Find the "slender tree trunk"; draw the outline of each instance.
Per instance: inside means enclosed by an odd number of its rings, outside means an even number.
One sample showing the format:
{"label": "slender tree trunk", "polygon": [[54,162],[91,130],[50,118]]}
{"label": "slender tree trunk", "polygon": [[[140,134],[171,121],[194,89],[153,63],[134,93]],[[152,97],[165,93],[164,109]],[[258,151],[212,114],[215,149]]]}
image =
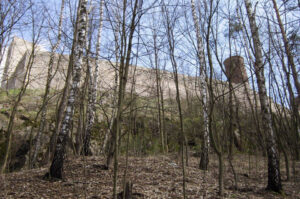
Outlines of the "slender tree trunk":
{"label": "slender tree trunk", "polygon": [[[56,145],[57,137],[61,128],[62,121],[65,115],[65,111],[67,103],[67,99],[69,94],[70,86],[70,82],[72,78],[73,74],[74,56],[75,46],[77,42],[78,22],[78,16],[74,25],[74,30],[72,47],[70,56],[69,57],[69,61],[68,66],[65,83],[60,101],[59,101],[56,113],[55,130],[51,136],[50,141],[48,152],[48,157],[50,160],[54,158],[53,157],[55,150]],[[79,0],[79,3],[77,11],[77,16],[79,15],[80,9],[79,9],[81,2],[81,0]]]}
{"label": "slender tree trunk", "polygon": [[59,21],[58,34],[56,43],[55,44],[52,48],[49,61],[48,64],[48,70],[46,83],[45,92],[43,98],[41,113],[41,116],[39,128],[36,137],[36,142],[31,161],[31,166],[29,167],[33,168],[35,166],[36,158],[41,146],[41,135],[43,134],[46,121],[46,117],[48,106],[50,87],[52,80],[54,76],[53,74],[53,70],[55,55],[56,51],[58,48],[60,44],[61,40],[62,26],[63,12],[64,8],[65,0],[62,0]]}
{"label": "slender tree trunk", "polygon": [[[287,152],[287,148],[289,147],[284,146],[283,142],[280,138],[278,142],[279,143],[279,147],[283,153],[284,157],[286,173],[286,181],[290,181],[290,171],[289,167],[290,167],[288,154]],[[277,134],[281,132],[281,127],[285,125],[280,123],[282,122],[282,120],[281,118],[279,119],[278,120],[276,115],[275,117],[275,121],[280,125],[273,125],[275,126],[275,130],[277,133]],[[280,119],[281,121],[279,121]]]}
{"label": "slender tree trunk", "polygon": [[[115,109],[117,102],[118,84],[118,80],[119,78],[117,69],[115,69],[115,79],[113,93],[111,100],[112,100],[112,111],[110,120],[108,126],[109,124],[109,126],[106,132],[105,131],[105,135],[102,147],[102,153],[109,155],[108,154],[110,149],[109,148],[109,143],[111,140],[112,135],[113,133],[113,129],[114,121],[116,114],[116,107]],[[109,165],[105,165],[108,167],[109,167]]]}
{"label": "slender tree trunk", "polygon": [[171,26],[171,23],[174,23],[174,21],[171,22],[169,16],[170,12],[169,14],[165,7],[164,5],[163,10],[166,15],[166,27],[169,51],[169,54],[173,70],[174,81],[176,89],[176,99],[178,110],[180,126],[180,133],[178,137],[179,138],[180,148],[180,153],[182,170],[183,184],[183,198],[186,198],[186,182],[185,165],[184,156],[185,144],[187,143],[183,127],[183,120],[182,109],[181,104],[179,87],[178,72],[178,68],[175,56],[175,39],[173,34],[174,32],[173,28],[175,28]]}
{"label": "slender tree trunk", "polygon": [[101,0],[100,5],[100,24],[98,30],[97,40],[96,49],[96,64],[94,73],[93,78],[90,79],[89,88],[89,95],[87,113],[87,123],[85,132],[84,145],[84,155],[88,155],[91,154],[90,149],[90,144],[91,130],[93,126],[95,118],[95,106],[97,95],[99,66],[99,56],[100,52],[101,36],[103,20],[103,6],[104,0]]}
{"label": "slender tree trunk", "polygon": [[[288,40],[280,15],[276,1],[277,0],[272,0],[277,19],[280,29],[284,44],[285,52],[287,56],[288,60],[288,64],[291,68],[292,74],[294,81],[294,83],[299,97],[300,95],[300,84],[299,82],[297,69],[295,64],[294,59]],[[299,145],[300,139],[299,135],[300,131],[299,127],[300,119],[297,105],[296,105],[294,96],[291,88],[289,88],[290,94],[292,98],[290,100],[292,105],[294,121],[294,125],[293,130],[295,134],[295,155],[297,160],[299,160],[300,158]],[[289,74],[287,74],[288,85],[289,84],[290,84],[289,78],[290,79]]]}
{"label": "slender tree trunk", "polygon": [[261,109],[262,121],[262,128],[266,135],[266,139],[268,159],[268,182],[267,189],[277,192],[281,192],[282,188],[279,163],[279,159],[277,149],[274,132],[273,131],[272,122],[268,99],[266,91],[265,79],[264,74],[264,69],[261,43],[259,37],[258,28],[256,24],[255,17],[254,13],[252,11],[251,4],[248,0],[244,0],[246,8],[251,30],[253,42],[255,58],[255,73],[256,75],[259,94]]}
{"label": "slender tree trunk", "polygon": [[130,103],[129,123],[129,129],[127,133],[126,144],[126,155],[125,168],[123,178],[123,198],[129,197],[128,196],[128,191],[130,190],[126,189],[126,187],[128,182],[127,181],[128,163],[129,149],[129,144],[130,134],[132,134],[133,124],[133,114],[134,110],[133,109],[135,105],[133,94],[135,90],[135,77],[136,67],[134,67],[133,77],[130,95],[130,98],[132,102],[133,103]]}
{"label": "slender tree trunk", "polygon": [[[116,62],[114,66],[113,66],[115,70],[114,69],[115,75],[115,79],[114,83],[115,83],[113,91],[112,102],[112,112],[109,124],[109,128],[106,132],[102,148],[102,152],[107,155],[106,163],[106,167],[109,168],[110,166],[111,159],[110,154],[113,155],[113,148],[112,148],[114,137],[113,139],[114,133],[114,129],[117,106],[117,100],[119,77],[119,70],[118,72],[119,65],[119,61],[120,53],[119,55],[120,50],[120,46],[118,42],[119,40],[119,32],[115,31],[112,33],[114,34],[115,46],[115,50]],[[119,30],[120,28],[120,24],[122,23],[117,23],[114,28],[115,30]]]}
{"label": "slender tree trunk", "polygon": [[74,103],[77,96],[77,92],[79,87],[80,80],[83,55],[83,51],[85,42],[86,28],[87,3],[87,0],[81,0],[80,6],[79,8],[78,23],[77,42],[75,43],[74,54],[74,63],[73,76],[72,87],[71,87],[67,104],[67,108],[60,132],[58,136],[54,155],[50,169],[50,177],[57,178],[62,178],[63,173],[63,166],[65,154],[66,141],[70,128],[72,119],[74,112]]}
{"label": "slender tree trunk", "polygon": [[272,0],[273,4],[277,19],[283,39],[285,51],[287,55],[289,64],[291,66],[293,79],[294,79],[295,86],[297,90],[298,94],[300,94],[300,84],[298,78],[298,74],[296,66],[294,62],[293,54],[292,54],[291,50],[286,33],[284,29],[282,21],[280,15],[277,5],[276,0]]}
{"label": "slender tree trunk", "polygon": [[156,30],[154,30],[153,35],[154,54],[155,63],[154,61],[155,66],[156,84],[156,93],[158,113],[158,121],[159,131],[161,138],[161,142],[162,152],[165,153],[165,145],[164,136],[164,132],[162,128],[162,124],[161,107],[161,99],[160,94],[161,94],[160,90],[161,80],[159,68],[158,58],[159,59],[158,55],[157,40]]}
{"label": "slender tree trunk", "polygon": [[192,13],[193,17],[194,25],[196,30],[197,44],[197,56],[200,66],[200,78],[199,76],[200,83],[201,101],[203,109],[204,129],[202,147],[200,161],[199,168],[203,170],[207,170],[208,168],[209,158],[208,153],[209,155],[209,139],[208,124],[207,103],[207,90],[205,68],[204,48],[200,32],[199,21],[196,13],[196,9],[194,0],[191,0]]}
{"label": "slender tree trunk", "polygon": [[[223,155],[222,146],[218,147],[218,146],[215,140],[214,136],[212,132],[213,124],[213,115],[212,115],[214,108],[214,101],[211,101],[214,99],[211,99],[210,104],[209,125],[208,123],[209,130],[209,134],[213,149],[214,149],[218,157],[219,167],[219,174],[218,178],[219,182],[219,193],[217,193],[221,196],[223,196],[224,189],[223,174],[223,164],[224,166],[223,159]],[[209,88],[210,95],[213,96],[212,94],[213,90],[212,86],[207,87]],[[210,78],[212,78],[211,76]],[[212,81],[211,79],[210,81]]]}
{"label": "slender tree trunk", "polygon": [[117,199],[117,185],[118,163],[119,139],[119,134],[121,131],[121,119],[123,108],[125,94],[125,90],[127,82],[129,66],[131,58],[132,49],[134,32],[137,26],[137,22],[140,19],[141,15],[138,16],[138,12],[142,7],[142,2],[139,2],[139,0],[135,0],[133,3],[133,7],[132,14],[130,21],[129,30],[129,34],[127,38],[126,31],[126,11],[127,1],[123,0],[122,30],[121,33],[121,46],[119,74],[119,81],[118,100],[116,117],[115,122],[116,128],[114,132],[113,132],[115,137],[114,142],[114,163],[113,186],[113,199]]}
{"label": "slender tree trunk", "polygon": [[[181,104],[179,89],[178,77],[177,70],[177,65],[175,62],[174,56],[173,58],[173,66],[175,79],[176,93],[176,99],[178,107],[179,116],[180,124],[180,139],[181,159],[183,178],[183,197],[186,198],[186,180],[185,169],[184,152],[185,148],[185,144],[187,144],[186,138],[184,133],[183,124],[183,118]],[[187,157],[187,152],[186,155]]]}
{"label": "slender tree trunk", "polygon": [[168,147],[168,136],[166,131],[165,120],[165,112],[164,99],[163,92],[161,84],[159,86],[161,106],[162,118],[161,117],[162,126],[162,130],[164,137],[165,145],[164,143],[165,147],[165,151],[167,154],[169,150]]}
{"label": "slender tree trunk", "polygon": [[223,169],[224,171],[223,167],[224,163],[223,162],[223,155],[221,152],[218,156],[219,166],[219,195],[222,196],[223,196],[224,192],[223,194],[224,190],[223,175]]}
{"label": "slender tree trunk", "polygon": [[[228,129],[229,141],[229,150],[228,159],[230,167],[234,176],[234,189],[237,190],[238,190],[238,183],[236,171],[235,171],[233,163],[233,153],[234,133],[234,112],[233,105],[234,107],[233,97],[236,96],[235,93],[232,82],[232,74],[229,74],[227,78],[228,78],[229,94],[229,114],[228,121],[229,125]],[[231,39],[232,36],[230,31],[229,31],[228,42],[229,42],[230,62],[230,66],[234,65],[232,64],[233,60],[231,58],[232,54]],[[235,100],[235,106],[237,107],[236,113],[238,116],[238,101],[236,97]],[[231,17],[229,12],[229,20],[231,20],[230,17]],[[236,118],[236,122],[238,122],[238,118]],[[231,25],[229,23],[229,30]]]}
{"label": "slender tree trunk", "polygon": [[29,56],[28,61],[26,60],[28,55],[26,51],[26,53],[23,58],[24,58],[25,63],[26,63],[24,76],[22,80],[22,85],[20,90],[13,104],[11,113],[10,113],[8,125],[7,130],[7,137],[6,145],[5,154],[2,166],[1,171],[0,173],[4,173],[6,169],[8,162],[8,158],[11,150],[12,138],[12,131],[13,131],[15,115],[16,115],[18,107],[30,81],[29,77],[30,79],[31,70],[35,57],[36,44],[33,41],[32,48],[32,49]]}
{"label": "slender tree trunk", "polygon": [[[228,160],[234,176],[235,186],[234,184],[234,189],[237,190],[238,188],[237,176],[233,165],[233,147],[234,137],[233,120],[233,113],[234,115],[233,106],[233,94],[234,90],[231,81],[230,77],[229,80],[229,90],[230,88],[229,95],[229,116],[228,120],[229,126],[228,131],[230,143],[229,141],[229,149]],[[238,106],[236,103],[235,105]],[[237,101],[235,102],[237,103]]]}

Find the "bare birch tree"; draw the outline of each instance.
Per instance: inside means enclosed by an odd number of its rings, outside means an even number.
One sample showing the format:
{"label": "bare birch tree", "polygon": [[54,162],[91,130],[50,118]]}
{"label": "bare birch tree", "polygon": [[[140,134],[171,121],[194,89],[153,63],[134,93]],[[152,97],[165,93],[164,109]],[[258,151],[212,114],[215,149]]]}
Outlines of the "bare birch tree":
{"label": "bare birch tree", "polygon": [[72,83],[67,104],[67,108],[66,112],[60,132],[57,139],[57,143],[55,149],[55,151],[50,170],[49,174],[51,178],[62,178],[63,173],[63,166],[65,155],[66,140],[70,129],[71,122],[74,112],[74,104],[79,86],[80,81],[81,71],[83,56],[83,51],[85,43],[86,31],[86,26],[87,4],[87,0],[81,0],[79,7],[79,15],[77,16],[78,20],[77,40],[75,44],[74,51],[74,61],[73,76]]}
{"label": "bare birch tree", "polygon": [[265,79],[264,74],[264,65],[263,61],[262,48],[258,31],[258,27],[256,23],[255,14],[252,10],[252,6],[249,0],[244,0],[246,8],[250,26],[251,31],[254,50],[255,60],[255,75],[256,75],[259,94],[261,110],[262,121],[262,130],[267,134],[266,139],[268,159],[268,182],[267,189],[278,192],[282,192],[282,186],[281,181],[279,160],[275,136],[272,125],[272,121],[270,109],[269,102],[267,95]]}
{"label": "bare birch tree", "polygon": [[[79,0],[78,4],[79,4],[74,17],[72,15],[71,19],[73,31],[72,45],[71,49],[71,53],[69,56],[69,60],[65,82],[64,88],[62,89],[62,93],[57,106],[55,121],[55,131],[52,133],[48,150],[48,158],[51,160],[53,157],[55,150],[56,143],[57,137],[61,128],[61,125],[63,121],[65,115],[65,111],[67,104],[69,93],[70,88],[71,86],[71,82],[73,74],[74,57],[75,48],[77,40],[77,34],[79,18],[77,17],[79,14],[80,9],[79,9],[81,1],[82,0]],[[70,0],[68,0],[68,4],[70,4]]]}
{"label": "bare birch tree", "polygon": [[[93,76],[91,74],[90,77],[89,86],[88,91],[89,89],[88,97],[87,118],[87,123],[85,131],[85,135],[83,149],[84,155],[88,155],[91,154],[90,149],[90,143],[91,131],[94,123],[95,117],[95,106],[97,95],[98,82],[99,64],[100,48],[101,40],[101,36],[103,21],[103,6],[104,0],[100,0],[100,15],[98,31],[97,38],[96,51],[95,60],[96,58],[95,68]],[[90,72],[92,72],[91,69]]]}
{"label": "bare birch tree", "polygon": [[62,29],[63,12],[65,4],[65,0],[62,0],[59,18],[58,29],[57,39],[56,43],[52,46],[51,52],[48,64],[47,81],[46,79],[45,93],[44,93],[42,105],[41,110],[41,116],[39,128],[36,137],[35,146],[31,160],[31,163],[30,168],[34,167],[36,161],[37,155],[40,149],[41,145],[41,136],[43,133],[46,121],[46,118],[48,106],[50,88],[52,80],[54,76],[53,72],[54,66],[55,53],[59,46],[61,41]]}
{"label": "bare birch tree", "polygon": [[201,97],[201,101],[203,108],[203,113],[204,127],[202,147],[200,161],[199,168],[203,170],[207,170],[208,168],[209,158],[208,153],[209,155],[209,142],[208,121],[208,115],[207,110],[208,112],[207,103],[207,91],[205,65],[204,49],[202,40],[200,32],[199,22],[197,14],[194,0],[191,0],[192,13],[193,17],[194,25],[196,33],[197,47],[196,52],[197,50],[197,62],[199,62],[200,66],[200,73],[199,77],[200,85]]}

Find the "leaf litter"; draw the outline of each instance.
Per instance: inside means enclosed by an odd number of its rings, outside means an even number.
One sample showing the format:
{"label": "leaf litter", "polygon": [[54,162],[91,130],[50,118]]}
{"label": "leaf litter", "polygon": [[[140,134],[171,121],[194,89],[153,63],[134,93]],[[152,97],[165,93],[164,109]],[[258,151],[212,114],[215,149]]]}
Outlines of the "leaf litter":
{"label": "leaf litter", "polygon": [[[43,175],[48,171],[49,164],[42,168],[6,174],[0,176],[0,198],[71,198],[106,199],[112,198],[113,184],[113,169],[106,170],[103,166],[105,159],[99,156],[94,156],[90,157],[70,157],[65,161],[64,170],[64,180],[52,181],[43,179]],[[142,157],[129,157],[128,166],[127,179],[133,183],[133,192],[136,198],[158,199],[163,198],[170,199],[183,198],[182,191],[182,169],[180,165],[177,161],[176,155],[173,154],[169,155],[162,155]],[[264,190],[267,180],[266,158],[253,156],[249,165],[249,156],[239,154],[234,157],[234,165],[238,178],[238,191],[233,188],[234,183],[232,171],[226,159],[224,167],[224,193],[223,198],[300,198],[300,183],[296,176],[291,175],[292,179],[288,182],[283,180],[283,186],[285,191],[282,195]],[[218,196],[218,163],[216,155],[211,155],[209,170],[205,171],[198,169],[199,158],[191,156],[189,158],[189,164],[186,168],[186,192],[187,198],[193,199],[210,198],[222,198]],[[118,185],[118,192],[122,192],[122,181],[125,168],[125,157],[119,157]],[[283,161],[281,161],[282,178],[284,179],[285,171]],[[296,172],[299,176],[300,166]]]}

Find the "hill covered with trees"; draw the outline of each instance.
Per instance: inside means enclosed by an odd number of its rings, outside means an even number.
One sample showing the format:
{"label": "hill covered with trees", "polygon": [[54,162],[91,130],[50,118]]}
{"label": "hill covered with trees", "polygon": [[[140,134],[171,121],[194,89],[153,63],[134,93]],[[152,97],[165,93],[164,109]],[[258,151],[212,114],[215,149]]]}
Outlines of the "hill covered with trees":
{"label": "hill covered with trees", "polygon": [[126,0],[122,1],[90,0],[63,0],[57,1],[5,0],[0,2],[0,46],[1,78],[0,103],[0,135],[1,193],[0,197],[9,198],[62,198],[213,198],[220,197],[239,198],[280,197],[299,198],[300,151],[299,118],[299,16],[300,4],[295,1],[216,0],[158,1]]}

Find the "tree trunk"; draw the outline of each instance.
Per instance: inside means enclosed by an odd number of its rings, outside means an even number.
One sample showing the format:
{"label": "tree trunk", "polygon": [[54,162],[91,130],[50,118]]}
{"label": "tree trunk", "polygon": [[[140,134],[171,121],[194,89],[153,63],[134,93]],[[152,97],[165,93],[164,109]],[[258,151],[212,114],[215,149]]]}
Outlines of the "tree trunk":
{"label": "tree trunk", "polygon": [[162,130],[164,137],[165,145],[164,143],[165,148],[165,152],[168,153],[169,149],[168,148],[168,136],[166,131],[165,118],[165,112],[164,99],[163,92],[161,84],[160,84],[159,88],[160,92],[161,105],[162,117],[161,119],[162,123]]}
{"label": "tree trunk", "polygon": [[[121,34],[120,56],[119,75],[119,80],[118,99],[116,116],[115,121],[115,131],[113,132],[114,136],[114,164],[113,187],[113,199],[117,199],[117,184],[118,162],[119,140],[119,134],[121,131],[121,120],[123,109],[124,100],[129,68],[131,57],[133,43],[133,39],[134,33],[141,15],[137,15],[142,6],[142,1],[136,0],[133,3],[133,8],[129,26],[129,35],[127,35],[126,28],[126,8],[127,10],[126,0],[124,0],[123,3],[122,27]],[[124,41],[129,41],[127,42]]]}
{"label": "tree trunk", "polygon": [[98,30],[97,40],[96,49],[96,64],[94,73],[93,78],[90,78],[89,85],[89,92],[87,114],[87,123],[85,132],[84,145],[83,147],[84,155],[88,155],[91,154],[90,148],[90,144],[91,130],[93,126],[95,118],[95,106],[97,95],[98,82],[99,60],[100,48],[101,40],[101,36],[103,20],[103,5],[104,1],[102,0],[101,0],[100,5],[100,22]]}
{"label": "tree trunk", "polygon": [[277,19],[283,39],[284,45],[288,60],[290,67],[291,65],[293,79],[294,79],[295,86],[297,90],[298,94],[300,94],[300,84],[298,78],[298,74],[296,66],[294,62],[293,54],[292,53],[290,49],[291,49],[289,44],[287,36],[285,31],[283,25],[280,15],[277,5],[276,0],[272,0],[273,4]]}
{"label": "tree trunk", "polygon": [[[280,29],[284,44],[285,52],[287,56],[288,60],[288,64],[291,68],[292,74],[294,81],[295,86],[299,97],[300,95],[300,84],[298,78],[298,74],[294,59],[288,40],[280,15],[277,5],[276,0],[272,0],[277,19]],[[300,131],[299,126],[300,120],[298,108],[296,103],[295,102],[295,97],[293,94],[292,89],[289,89],[290,95],[294,98],[291,98],[290,102],[292,106],[293,112],[293,120],[294,124],[293,130],[295,134],[295,155],[297,160],[300,160],[299,144],[300,140],[299,133]],[[289,84],[290,84],[289,78],[290,74],[287,74],[288,85]]]}
{"label": "tree trunk", "polygon": [[[69,61],[68,66],[65,83],[62,94],[61,98],[58,103],[58,106],[56,112],[55,130],[51,136],[48,151],[48,156],[49,160],[53,159],[54,154],[56,145],[57,137],[61,128],[62,120],[64,119],[65,113],[65,109],[67,104],[70,86],[70,82],[72,78],[73,74],[74,56],[75,46],[77,42],[78,22],[78,17],[77,17],[74,25],[74,30],[71,53],[69,57]],[[77,11],[77,15],[78,16],[80,11],[79,7],[80,7],[81,0],[79,0],[79,3]]]}
{"label": "tree trunk", "polygon": [[218,178],[219,182],[219,195],[222,196],[223,196],[224,192],[223,194],[224,190],[223,175],[223,165],[224,167],[223,160],[223,156],[221,152],[219,155],[218,153],[219,168],[219,180]]}
{"label": "tree trunk", "polygon": [[253,42],[255,58],[255,73],[256,75],[259,94],[261,109],[262,121],[262,128],[266,135],[266,139],[268,159],[268,182],[267,189],[277,192],[282,192],[282,187],[280,173],[279,161],[275,137],[272,126],[272,122],[268,99],[266,91],[265,79],[264,74],[264,69],[261,43],[259,37],[258,28],[256,24],[255,17],[254,13],[252,11],[251,4],[248,0],[244,0],[246,8],[251,30]]}
{"label": "tree trunk", "polygon": [[[2,166],[1,171],[0,173],[4,173],[6,169],[8,162],[8,158],[10,153],[12,141],[12,131],[13,131],[15,115],[16,115],[18,107],[30,81],[29,76],[30,78],[31,70],[35,57],[35,49],[36,45],[33,41],[32,48],[32,49],[30,53],[29,58],[25,67],[25,72],[24,76],[22,80],[22,85],[20,90],[14,102],[13,103],[12,110],[10,114],[9,119],[7,130],[7,137],[6,145],[5,154]],[[28,54],[26,53],[23,58],[24,58],[25,64]]]}
{"label": "tree trunk", "polygon": [[196,13],[196,9],[194,0],[191,0],[192,12],[194,24],[196,30],[197,44],[197,57],[199,61],[200,65],[200,75],[199,79],[200,83],[201,101],[203,109],[203,115],[204,125],[203,138],[201,154],[199,168],[203,170],[207,170],[208,168],[209,158],[208,153],[209,155],[209,139],[208,124],[207,103],[207,90],[205,68],[204,48],[200,32],[199,21]]}
{"label": "tree trunk", "polygon": [[154,54],[155,75],[156,85],[156,96],[157,100],[158,116],[158,123],[159,131],[161,142],[162,152],[165,153],[165,148],[164,133],[162,125],[163,121],[162,122],[161,109],[161,96],[160,98],[161,92],[160,93],[161,83],[161,76],[159,68],[159,64],[158,60],[159,60],[158,54],[157,41],[157,37],[156,30],[154,30],[153,32],[153,36]]}
{"label": "tree trunk", "polygon": [[177,19],[170,19],[169,14],[170,14],[164,5],[163,10],[166,15],[166,27],[169,52],[170,59],[173,70],[174,81],[176,90],[176,99],[178,110],[180,126],[180,133],[178,137],[180,145],[180,154],[182,170],[182,175],[183,179],[182,180],[183,184],[182,189],[183,187],[183,198],[186,198],[186,180],[185,167],[184,154],[185,148],[185,144],[187,144],[186,137],[184,133],[182,108],[181,106],[180,93],[179,88],[178,69],[177,62],[175,56],[175,39],[173,33],[174,30],[171,24],[175,23]]}
{"label": "tree trunk", "polygon": [[66,141],[70,128],[72,119],[74,112],[74,103],[77,96],[77,92],[79,87],[80,80],[83,55],[83,51],[85,42],[86,28],[87,0],[81,0],[79,9],[78,22],[77,42],[76,42],[74,50],[74,63],[72,87],[71,87],[67,104],[67,108],[60,132],[58,136],[54,155],[50,169],[50,177],[57,178],[62,178],[63,173],[63,166],[65,154]]}
{"label": "tree trunk", "polygon": [[50,87],[52,80],[54,76],[52,73],[53,73],[53,67],[54,63],[55,53],[59,46],[61,41],[62,26],[63,12],[64,8],[65,0],[62,0],[59,21],[58,34],[56,43],[55,44],[52,48],[48,65],[48,71],[46,83],[45,92],[43,98],[41,113],[41,116],[39,128],[36,136],[36,140],[35,149],[34,149],[30,167],[32,168],[35,166],[36,158],[41,146],[41,135],[43,134],[46,121],[46,117],[48,106],[49,97],[48,96],[50,91]]}

